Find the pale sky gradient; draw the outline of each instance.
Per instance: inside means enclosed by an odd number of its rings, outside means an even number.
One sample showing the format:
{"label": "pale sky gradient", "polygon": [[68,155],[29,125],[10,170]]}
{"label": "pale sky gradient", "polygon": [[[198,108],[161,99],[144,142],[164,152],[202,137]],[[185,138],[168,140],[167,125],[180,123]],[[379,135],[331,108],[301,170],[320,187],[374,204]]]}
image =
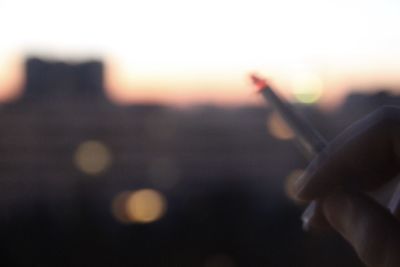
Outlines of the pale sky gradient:
{"label": "pale sky gradient", "polygon": [[323,101],[328,101],[345,93],[345,89],[353,87],[400,84],[399,76],[400,66],[400,0],[281,0],[277,1],[259,0],[145,0],[115,0],[111,1],[91,0],[0,0],[0,98],[9,95],[13,77],[19,73],[14,71],[25,55],[30,54],[63,59],[102,58],[108,63],[107,74],[108,93],[114,100],[124,102],[144,100],[183,104],[208,101],[219,103],[239,103],[255,101],[255,97],[251,92],[245,75],[251,71],[257,71],[270,77],[281,92],[287,93],[295,87],[297,77],[310,74],[319,77],[324,87]]}

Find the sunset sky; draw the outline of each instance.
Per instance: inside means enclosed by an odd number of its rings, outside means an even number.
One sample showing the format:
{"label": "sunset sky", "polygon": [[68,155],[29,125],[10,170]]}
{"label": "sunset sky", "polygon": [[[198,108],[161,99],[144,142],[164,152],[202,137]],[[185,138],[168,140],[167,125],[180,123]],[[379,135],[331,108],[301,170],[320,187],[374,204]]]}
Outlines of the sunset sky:
{"label": "sunset sky", "polygon": [[184,105],[194,103],[209,102],[227,104],[238,104],[256,101],[247,78],[247,73],[255,71],[269,77],[280,91],[290,96],[293,91],[314,87],[322,91],[322,102],[332,102],[353,88],[368,88],[400,85],[399,73],[400,69],[400,0],[339,0],[335,1],[321,0],[282,0],[276,1],[240,0],[232,1],[204,0],[200,1],[184,0],[125,0],[104,1],[98,0],[0,0],[0,98],[5,99],[18,92],[15,88],[21,78],[21,63],[26,55],[34,55],[65,60],[79,60],[91,58],[103,59],[107,65],[107,93],[116,101],[124,103],[135,101],[158,101]]}

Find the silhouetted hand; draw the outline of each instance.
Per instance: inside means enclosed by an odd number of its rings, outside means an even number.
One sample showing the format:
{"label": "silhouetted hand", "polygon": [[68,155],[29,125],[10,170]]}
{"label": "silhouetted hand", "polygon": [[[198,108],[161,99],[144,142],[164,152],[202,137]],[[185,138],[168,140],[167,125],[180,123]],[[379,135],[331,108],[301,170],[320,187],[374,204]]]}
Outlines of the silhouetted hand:
{"label": "silhouetted hand", "polygon": [[353,247],[363,262],[369,267],[395,267],[400,266],[400,221],[387,209],[368,196],[366,192],[373,191],[396,176],[400,171],[400,109],[391,107],[385,107],[354,124],[332,141],[327,147],[310,165],[305,174],[294,183],[295,197],[299,199],[308,201],[317,200],[319,207],[329,225],[346,239]]}

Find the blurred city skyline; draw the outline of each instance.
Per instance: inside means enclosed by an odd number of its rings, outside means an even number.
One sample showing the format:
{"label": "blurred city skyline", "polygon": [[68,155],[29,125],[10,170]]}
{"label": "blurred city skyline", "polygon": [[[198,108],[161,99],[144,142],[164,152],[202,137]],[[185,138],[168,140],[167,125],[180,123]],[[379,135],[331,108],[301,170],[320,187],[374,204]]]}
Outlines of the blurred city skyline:
{"label": "blurred city skyline", "polygon": [[18,94],[23,82],[23,63],[26,57],[31,55],[49,58],[81,61],[89,58],[102,59],[106,64],[106,82],[107,94],[118,103],[147,102],[157,102],[182,105],[209,102],[217,104],[242,104],[255,103],[260,100],[252,93],[247,77],[248,72],[256,71],[269,77],[280,91],[290,97],[305,88],[318,96],[322,95],[321,101],[323,105],[335,103],[351,90],[365,90],[386,87],[395,89],[400,82],[397,74],[400,68],[400,34],[397,29],[400,19],[397,15],[400,7],[400,3],[392,0],[350,1],[238,1],[155,1],[48,1],[1,0],[0,4],[2,39],[0,46],[0,99],[4,100]]}
{"label": "blurred city skyline", "polygon": [[[219,107],[210,105],[187,109],[144,103],[121,106],[110,103],[104,94],[102,61],[87,61],[75,64],[31,58],[25,64],[26,78],[23,97],[12,103],[2,105],[0,116],[2,127],[0,142],[2,173],[0,180],[0,233],[4,249],[0,251],[2,266],[191,266],[195,267],[286,266],[311,267],[362,266],[347,245],[331,238],[311,238],[302,232],[299,220],[301,209],[285,197],[292,192],[290,182],[303,172],[306,162],[295,146],[293,133],[271,108],[261,106]],[[400,98],[383,91],[376,94],[352,93],[338,109],[326,113],[317,106],[295,105],[328,140],[349,125],[382,105],[399,105]],[[327,257],[333,250],[336,257]]]}

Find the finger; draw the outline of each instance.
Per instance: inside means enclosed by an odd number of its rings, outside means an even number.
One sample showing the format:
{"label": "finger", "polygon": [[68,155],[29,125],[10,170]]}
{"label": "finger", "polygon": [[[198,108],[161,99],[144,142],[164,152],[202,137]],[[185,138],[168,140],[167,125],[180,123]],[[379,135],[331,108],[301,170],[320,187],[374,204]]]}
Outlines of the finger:
{"label": "finger", "polygon": [[310,200],[321,197],[340,186],[347,188],[353,188],[357,190],[371,190],[375,189],[395,176],[399,172],[400,152],[400,109],[391,107],[385,107],[375,112],[364,119],[352,125],[330,143],[310,165],[307,169],[304,175],[295,181],[294,188],[296,197],[303,200]]}
{"label": "finger", "polygon": [[400,225],[396,219],[384,208],[365,195],[357,194],[351,194],[343,193],[335,193],[324,199],[322,203],[324,215],[333,228],[341,234],[354,248],[359,257],[367,266],[374,267],[391,267],[400,266],[400,253],[398,253],[400,248]]}

